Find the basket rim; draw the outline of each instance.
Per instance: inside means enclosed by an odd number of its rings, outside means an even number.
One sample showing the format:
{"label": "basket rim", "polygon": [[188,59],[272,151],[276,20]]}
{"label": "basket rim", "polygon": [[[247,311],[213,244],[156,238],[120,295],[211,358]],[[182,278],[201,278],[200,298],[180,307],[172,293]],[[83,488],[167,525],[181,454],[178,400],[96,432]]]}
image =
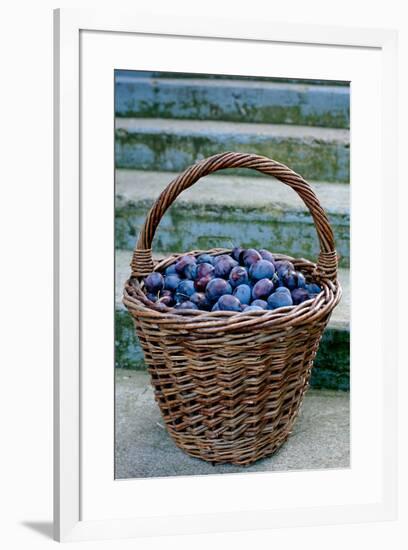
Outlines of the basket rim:
{"label": "basket rim", "polygon": [[[189,328],[204,328],[208,331],[241,328],[252,325],[275,325],[280,326],[290,324],[295,325],[317,319],[331,312],[340,300],[342,292],[338,279],[334,282],[323,275],[314,278],[323,286],[322,291],[314,297],[297,305],[283,307],[272,310],[252,311],[248,312],[189,310],[176,310],[163,305],[161,310],[155,307],[153,303],[148,300],[142,289],[142,283],[143,277],[129,277],[125,283],[122,302],[132,316],[153,320],[161,324],[173,323],[185,325]],[[215,255],[231,252],[229,248],[218,248],[207,250],[198,250],[170,255],[156,263],[153,271],[161,271],[176,261],[179,257],[190,254],[197,256],[204,253]],[[316,264],[303,258],[295,258],[284,254],[272,253],[277,260],[286,259],[295,263],[297,267],[302,267],[311,272],[316,269]]]}

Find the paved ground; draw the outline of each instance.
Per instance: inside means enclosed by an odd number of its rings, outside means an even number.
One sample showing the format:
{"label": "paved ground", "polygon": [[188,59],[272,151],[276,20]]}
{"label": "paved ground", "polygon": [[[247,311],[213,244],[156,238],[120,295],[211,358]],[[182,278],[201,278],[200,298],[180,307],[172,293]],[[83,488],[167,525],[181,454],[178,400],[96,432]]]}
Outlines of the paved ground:
{"label": "paved ground", "polygon": [[116,478],[131,478],[226,473],[336,468],[349,468],[349,393],[336,391],[310,389],[306,395],[302,409],[291,436],[284,445],[273,457],[261,460],[248,467],[240,467],[229,465],[212,465],[201,460],[190,457],[177,448],[172,442],[165,429],[149,383],[148,375],[144,372],[116,369]]}

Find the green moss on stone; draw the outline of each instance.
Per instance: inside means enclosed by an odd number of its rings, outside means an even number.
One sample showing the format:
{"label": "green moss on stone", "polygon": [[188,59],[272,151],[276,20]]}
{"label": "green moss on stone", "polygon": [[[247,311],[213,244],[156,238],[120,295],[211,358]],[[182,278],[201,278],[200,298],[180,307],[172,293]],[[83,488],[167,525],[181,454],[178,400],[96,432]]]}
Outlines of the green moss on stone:
{"label": "green moss on stone", "polygon": [[350,331],[327,328],[321,341],[312,371],[311,382],[311,386],[317,388],[336,389],[348,391],[350,387]]}
{"label": "green moss on stone", "polygon": [[141,369],[145,369],[144,357],[138,339],[136,335],[133,321],[129,313],[125,310],[121,309],[115,311],[115,367],[120,368]]}
{"label": "green moss on stone", "polygon": [[[152,249],[158,252],[165,252],[171,250],[187,251],[198,247],[204,249],[220,246],[228,247],[233,243],[248,247],[268,247],[277,252],[315,260],[319,250],[316,231],[309,214],[301,211],[289,213],[267,204],[262,208],[240,208],[229,206],[206,205],[188,202],[176,201],[164,216],[157,230]],[[126,203],[117,205],[115,220],[115,235],[116,247],[122,249],[132,249],[138,234],[144,222],[146,214],[152,202],[144,201],[138,204]],[[347,215],[330,215],[329,218],[334,231],[336,244],[340,257],[340,267],[349,267],[349,228]]]}
{"label": "green moss on stone", "polygon": [[[246,136],[222,135],[204,136],[173,134],[140,133],[136,132],[129,133],[119,129],[116,134],[116,167],[152,170],[182,171],[188,165],[224,150],[234,150],[240,152],[251,152],[273,158],[277,158],[281,162],[288,165],[311,181],[328,181],[349,182],[349,145],[332,142],[321,142],[317,140],[310,140],[304,141],[288,138],[284,139],[261,136]],[[253,170],[249,172],[244,169],[234,169],[233,173],[256,176],[257,172]],[[229,169],[222,172],[228,174]]]}

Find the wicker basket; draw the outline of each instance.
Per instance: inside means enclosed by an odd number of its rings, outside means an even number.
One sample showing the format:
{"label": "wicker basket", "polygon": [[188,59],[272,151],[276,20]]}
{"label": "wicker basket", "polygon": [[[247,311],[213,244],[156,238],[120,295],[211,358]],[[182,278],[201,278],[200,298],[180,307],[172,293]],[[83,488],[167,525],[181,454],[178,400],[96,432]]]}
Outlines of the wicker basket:
{"label": "wicker basket", "polygon": [[[337,256],[334,246],[333,234],[326,215],[310,185],[300,176],[285,166],[268,158],[250,154],[227,152],[205,159],[190,167],[170,183],[153,205],[142,228],[131,263],[132,275],[125,285],[123,301],[134,320],[137,334],[144,352],[157,402],[168,431],[177,446],[192,456],[216,463],[249,464],[276,451],[288,437],[299,411],[322,334],[333,310],[342,294],[337,278]],[[154,270],[161,271],[177,259],[179,255],[174,255],[154,265],[151,252],[151,246],[155,231],[163,215],[180,193],[208,174],[227,168],[250,168],[275,177],[295,190],[310,210],[316,227],[320,245],[320,253],[317,263],[275,254],[277,258],[287,258],[311,280],[319,281],[323,291],[315,297],[297,306],[246,313],[172,310],[162,305],[158,310],[146,297],[143,290],[143,277]],[[209,251],[191,251],[196,255],[206,252],[214,255],[230,252],[226,249],[213,249]]]}

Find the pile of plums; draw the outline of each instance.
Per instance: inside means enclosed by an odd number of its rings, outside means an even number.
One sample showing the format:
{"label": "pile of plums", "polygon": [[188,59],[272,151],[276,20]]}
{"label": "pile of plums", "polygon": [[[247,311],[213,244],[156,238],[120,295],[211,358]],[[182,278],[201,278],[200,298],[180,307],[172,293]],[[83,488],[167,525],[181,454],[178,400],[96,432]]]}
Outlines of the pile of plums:
{"label": "pile of plums", "polygon": [[147,298],[158,306],[162,305],[180,310],[191,310],[248,312],[258,310],[275,309],[299,304],[315,296],[322,291],[318,284],[306,281],[305,277],[290,261],[274,259],[272,253],[264,249],[244,249],[236,247],[230,254],[223,254],[216,256],[204,253],[196,257],[190,254],[184,255],[165,269],[164,274],[157,272],[150,273],[144,280]]}

